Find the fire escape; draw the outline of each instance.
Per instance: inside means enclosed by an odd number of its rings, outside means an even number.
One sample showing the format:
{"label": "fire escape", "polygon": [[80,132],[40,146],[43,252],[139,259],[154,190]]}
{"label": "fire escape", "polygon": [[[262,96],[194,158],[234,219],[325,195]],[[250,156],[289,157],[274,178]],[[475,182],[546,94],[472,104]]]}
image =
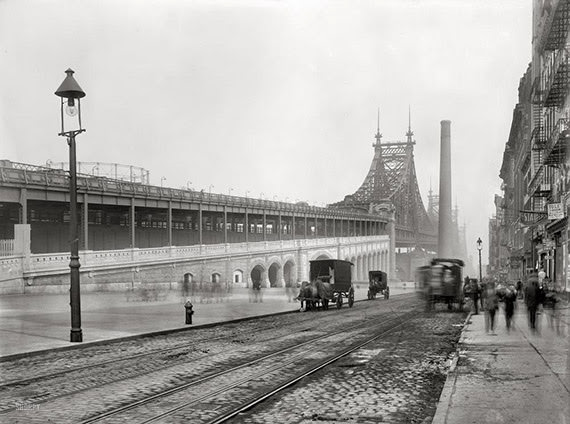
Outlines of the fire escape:
{"label": "fire escape", "polygon": [[538,34],[536,49],[541,55],[540,73],[536,78],[533,85],[533,99],[531,145],[531,169],[524,214],[529,215],[528,220],[533,232],[531,238],[539,244],[556,221],[549,220],[547,206],[561,202],[561,196],[565,189],[565,183],[563,175],[563,167],[566,157],[567,142],[569,138],[568,119],[563,110],[570,86],[570,57],[567,42],[570,19],[570,0],[553,1],[550,9],[544,11],[541,24],[542,31]]}

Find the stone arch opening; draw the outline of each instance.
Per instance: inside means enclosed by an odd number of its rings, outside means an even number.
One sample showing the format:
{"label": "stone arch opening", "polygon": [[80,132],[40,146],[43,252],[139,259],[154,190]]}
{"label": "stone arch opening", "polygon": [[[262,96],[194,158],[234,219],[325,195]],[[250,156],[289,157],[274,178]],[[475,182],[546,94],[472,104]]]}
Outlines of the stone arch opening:
{"label": "stone arch opening", "polygon": [[257,265],[251,270],[250,275],[250,276],[252,283],[252,285],[254,288],[258,286],[261,287],[263,286],[263,278],[265,271],[264,267],[261,265]]}
{"label": "stone arch opening", "polygon": [[294,287],[295,285],[295,265],[293,261],[287,261],[284,266],[283,269],[283,276],[284,282],[286,287]]}
{"label": "stone arch opening", "polygon": [[326,260],[331,259],[329,255],[325,254],[320,254],[319,256],[314,259],[317,260]]}
{"label": "stone arch opening", "polygon": [[221,274],[217,272],[213,272],[211,275],[210,282],[215,283],[219,283],[221,280]]}
{"label": "stone arch opening", "polygon": [[279,272],[281,268],[280,264],[273,262],[270,267],[269,266],[268,275],[270,286],[271,287],[279,287],[280,285]]}
{"label": "stone arch opening", "polygon": [[189,296],[192,291],[192,285],[194,282],[194,278],[193,274],[188,272],[183,275],[182,292],[183,296]]}

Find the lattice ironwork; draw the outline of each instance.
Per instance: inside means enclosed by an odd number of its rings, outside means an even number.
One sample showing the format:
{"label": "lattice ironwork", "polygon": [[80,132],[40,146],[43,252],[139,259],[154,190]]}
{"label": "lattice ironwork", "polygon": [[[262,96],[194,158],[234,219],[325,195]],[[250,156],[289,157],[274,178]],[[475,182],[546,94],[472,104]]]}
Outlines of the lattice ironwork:
{"label": "lattice ironwork", "polygon": [[570,133],[568,130],[568,121],[565,119],[560,119],[554,128],[549,138],[545,148],[545,156],[544,165],[556,165],[564,163],[566,160],[566,153],[567,145],[570,140]]}
{"label": "lattice ironwork", "polygon": [[545,98],[544,107],[561,107],[564,103],[568,93],[568,89],[570,86],[570,58],[567,49],[563,49],[558,51],[554,54],[551,66],[545,68],[544,82],[545,84]]}
{"label": "lattice ironwork", "polygon": [[564,45],[568,36],[570,19],[570,0],[560,0],[556,1],[552,0],[547,0],[543,8],[542,29],[539,40],[540,42],[540,46],[543,46],[544,50],[554,50],[562,48]]}
{"label": "lattice ironwork", "polygon": [[417,240],[425,238],[421,236],[437,236],[435,226],[430,219],[424,205],[419,190],[415,168],[413,149],[415,143],[412,139],[413,134],[410,129],[407,134],[408,142],[400,142],[380,143],[381,134],[376,136],[377,141],[374,145],[374,157],[369,171],[363,183],[354,194],[347,196],[343,202],[339,202],[333,205],[337,207],[350,207],[366,209],[370,209],[370,205],[390,203],[395,207],[396,226],[414,234]]}

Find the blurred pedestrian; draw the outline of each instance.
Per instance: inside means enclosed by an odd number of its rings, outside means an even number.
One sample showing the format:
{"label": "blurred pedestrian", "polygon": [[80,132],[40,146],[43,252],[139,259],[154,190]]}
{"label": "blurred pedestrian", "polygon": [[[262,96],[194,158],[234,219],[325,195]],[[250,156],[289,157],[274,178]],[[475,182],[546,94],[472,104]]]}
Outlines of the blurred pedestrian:
{"label": "blurred pedestrian", "polygon": [[516,284],[516,286],[517,298],[522,299],[523,297],[523,285],[521,280],[518,280]]}
{"label": "blurred pedestrian", "polygon": [[475,314],[479,314],[480,291],[479,284],[478,286],[478,282],[475,278],[472,282],[471,290],[472,290],[473,301],[475,306]]}
{"label": "blurred pedestrian", "polygon": [[253,299],[253,303],[262,302],[261,289],[261,280],[254,280],[252,284]]}
{"label": "blurred pedestrian", "polygon": [[549,325],[552,330],[556,330],[556,334],[560,335],[560,313],[559,300],[556,289],[547,292],[544,299],[543,306],[546,312],[548,319]]}
{"label": "blurred pedestrian", "polygon": [[515,290],[511,288],[508,288],[505,294],[504,299],[505,311],[505,315],[507,331],[511,331],[510,330],[512,323],[517,296]]}
{"label": "blurred pedestrian", "polygon": [[493,283],[488,283],[486,289],[484,306],[485,314],[485,327],[487,334],[490,330],[494,335],[495,325],[495,318],[496,312],[498,308],[498,298],[496,293],[495,288]]}
{"label": "blurred pedestrian", "polygon": [[538,279],[536,275],[531,275],[528,280],[527,286],[525,292],[525,301],[527,306],[528,312],[528,316],[529,326],[531,330],[536,330],[536,320],[537,310],[539,303],[539,296]]}
{"label": "blurred pedestrian", "polygon": [[487,283],[482,281],[481,281],[479,285],[480,300],[481,310],[485,311],[485,301],[487,293]]}
{"label": "blurred pedestrian", "polygon": [[472,299],[474,310],[474,314],[479,314],[479,289],[478,284],[476,279],[471,279],[466,276],[464,286],[464,293]]}

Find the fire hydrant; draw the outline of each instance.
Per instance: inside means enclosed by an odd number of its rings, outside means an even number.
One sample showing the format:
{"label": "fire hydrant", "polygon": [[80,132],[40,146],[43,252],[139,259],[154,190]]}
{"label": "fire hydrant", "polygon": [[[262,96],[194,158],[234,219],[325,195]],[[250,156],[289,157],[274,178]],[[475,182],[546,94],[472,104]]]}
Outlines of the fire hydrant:
{"label": "fire hydrant", "polygon": [[193,305],[190,300],[187,300],[185,304],[184,303],[185,311],[185,324],[192,324],[192,316],[194,313],[193,309]]}

